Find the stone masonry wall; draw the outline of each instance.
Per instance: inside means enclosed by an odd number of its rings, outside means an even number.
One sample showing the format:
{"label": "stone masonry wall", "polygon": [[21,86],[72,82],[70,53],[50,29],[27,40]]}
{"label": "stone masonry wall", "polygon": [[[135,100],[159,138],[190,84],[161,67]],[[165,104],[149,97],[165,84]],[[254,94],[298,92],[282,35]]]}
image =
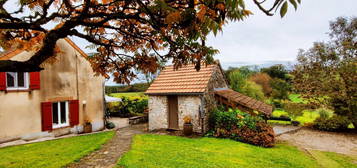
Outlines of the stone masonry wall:
{"label": "stone masonry wall", "polygon": [[148,102],[149,112],[149,131],[159,129],[165,128],[164,129],[168,128],[168,120],[167,96],[154,96],[150,95],[149,98]]}
{"label": "stone masonry wall", "polygon": [[193,126],[194,132],[201,132],[201,121],[199,112],[199,108],[201,104],[201,100],[199,96],[178,96],[178,104],[179,118],[179,127],[182,131],[184,122],[183,119],[185,116],[189,116],[191,117]]}
{"label": "stone masonry wall", "polygon": [[224,74],[221,69],[220,66],[217,65],[214,71],[208,84],[208,88],[205,94],[204,95],[205,113],[204,126],[204,132],[208,131],[209,127],[209,122],[208,124],[209,116],[210,112],[216,107],[216,103],[214,95],[214,89],[217,88],[228,88],[228,85],[225,79]]}

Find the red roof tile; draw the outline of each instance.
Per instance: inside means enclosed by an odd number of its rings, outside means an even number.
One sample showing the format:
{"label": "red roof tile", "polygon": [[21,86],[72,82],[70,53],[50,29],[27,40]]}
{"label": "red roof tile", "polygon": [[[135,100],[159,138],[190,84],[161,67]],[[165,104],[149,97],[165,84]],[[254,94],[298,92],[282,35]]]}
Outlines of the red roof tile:
{"label": "red roof tile", "polygon": [[169,94],[192,93],[202,93],[206,91],[207,87],[213,71],[218,65],[212,64],[213,65],[202,66],[199,72],[194,67],[194,65],[188,65],[175,70],[173,66],[167,66],[162,70],[157,78],[151,85],[146,92],[146,94]]}

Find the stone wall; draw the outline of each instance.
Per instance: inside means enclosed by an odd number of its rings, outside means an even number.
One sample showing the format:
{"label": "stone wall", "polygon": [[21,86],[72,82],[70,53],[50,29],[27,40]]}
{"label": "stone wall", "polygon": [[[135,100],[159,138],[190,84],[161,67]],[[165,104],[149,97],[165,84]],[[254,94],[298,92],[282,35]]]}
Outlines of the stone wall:
{"label": "stone wall", "polygon": [[209,116],[210,112],[216,107],[216,103],[214,95],[214,89],[217,88],[228,88],[228,85],[223,71],[220,66],[221,65],[217,65],[214,70],[211,77],[210,81],[209,81],[207,90],[204,95],[205,116],[204,123],[204,132],[208,131],[209,127],[209,122],[208,124]]}
{"label": "stone wall", "polygon": [[150,95],[149,98],[148,102],[149,112],[149,130],[152,131],[150,130],[163,129],[161,128],[167,129],[168,127],[168,111],[167,100],[168,102],[167,96],[156,96]]}
{"label": "stone wall", "polygon": [[[166,129],[168,128],[168,102],[167,96],[156,96],[150,95],[148,104],[149,108],[149,130]],[[198,96],[178,96],[178,119],[179,129],[182,130],[184,122],[183,119],[185,116],[189,116],[192,118],[192,122],[194,129],[195,132],[201,132],[201,123],[200,119],[199,108],[201,104],[201,98]]]}
{"label": "stone wall", "polygon": [[201,98],[198,96],[178,96],[178,108],[179,114],[178,119],[179,117],[179,127],[182,131],[184,122],[183,119],[185,116],[189,116],[191,117],[193,126],[194,132],[201,132],[201,121],[199,112],[199,108],[201,104]]}

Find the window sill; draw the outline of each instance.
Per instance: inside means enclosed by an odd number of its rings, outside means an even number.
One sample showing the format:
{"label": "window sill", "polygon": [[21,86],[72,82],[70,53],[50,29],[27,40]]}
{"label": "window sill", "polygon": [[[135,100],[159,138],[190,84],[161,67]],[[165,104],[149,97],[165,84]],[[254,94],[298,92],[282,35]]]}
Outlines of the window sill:
{"label": "window sill", "polygon": [[6,90],[4,91],[10,93],[15,92],[30,92],[33,90],[29,89],[16,89],[12,90]]}
{"label": "window sill", "polygon": [[65,126],[61,126],[53,127],[52,130],[56,130],[60,129],[69,128],[72,126],[68,125],[63,125]]}

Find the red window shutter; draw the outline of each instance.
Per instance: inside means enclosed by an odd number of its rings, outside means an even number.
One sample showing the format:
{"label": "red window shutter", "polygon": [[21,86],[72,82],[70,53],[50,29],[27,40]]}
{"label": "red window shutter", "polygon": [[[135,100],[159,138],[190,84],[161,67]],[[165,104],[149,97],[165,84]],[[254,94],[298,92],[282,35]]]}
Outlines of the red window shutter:
{"label": "red window shutter", "polygon": [[0,72],[0,91],[5,91],[6,89],[6,72]]}
{"label": "red window shutter", "polygon": [[29,73],[30,79],[30,89],[35,90],[39,90],[40,88],[40,72],[31,72]]}
{"label": "red window shutter", "polygon": [[71,100],[70,102],[69,100],[70,112],[70,125],[73,126],[78,125],[79,123],[79,100]]}
{"label": "red window shutter", "polygon": [[47,131],[52,130],[52,103],[50,102],[45,102],[41,103],[42,119],[42,131]]}

